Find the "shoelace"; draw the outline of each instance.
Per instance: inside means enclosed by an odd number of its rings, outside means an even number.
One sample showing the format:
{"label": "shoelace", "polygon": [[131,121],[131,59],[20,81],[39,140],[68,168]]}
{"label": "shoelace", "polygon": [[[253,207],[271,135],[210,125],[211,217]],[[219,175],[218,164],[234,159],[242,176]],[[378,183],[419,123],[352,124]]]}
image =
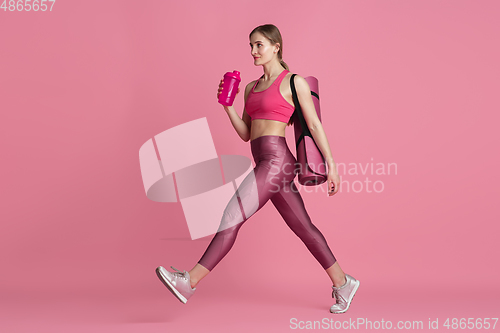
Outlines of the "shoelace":
{"label": "shoelace", "polygon": [[172,266],[169,266],[177,272],[171,272],[171,274],[179,278],[181,278],[187,280],[187,277],[185,276],[185,272],[181,272],[181,271]]}
{"label": "shoelace", "polygon": [[333,296],[336,300],[336,303],[344,303],[346,302],[344,298],[339,294],[339,291],[334,289],[332,293],[332,298]]}

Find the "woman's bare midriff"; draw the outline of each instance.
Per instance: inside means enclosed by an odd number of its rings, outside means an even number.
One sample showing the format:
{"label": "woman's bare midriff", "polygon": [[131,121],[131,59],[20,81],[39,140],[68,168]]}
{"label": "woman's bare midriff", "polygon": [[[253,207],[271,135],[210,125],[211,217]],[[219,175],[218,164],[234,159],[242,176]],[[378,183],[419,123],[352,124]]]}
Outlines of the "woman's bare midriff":
{"label": "woman's bare midriff", "polygon": [[285,137],[285,131],[287,124],[283,122],[274,120],[264,119],[253,119],[251,125],[251,131],[250,140],[253,140],[261,136],[268,135],[275,135]]}

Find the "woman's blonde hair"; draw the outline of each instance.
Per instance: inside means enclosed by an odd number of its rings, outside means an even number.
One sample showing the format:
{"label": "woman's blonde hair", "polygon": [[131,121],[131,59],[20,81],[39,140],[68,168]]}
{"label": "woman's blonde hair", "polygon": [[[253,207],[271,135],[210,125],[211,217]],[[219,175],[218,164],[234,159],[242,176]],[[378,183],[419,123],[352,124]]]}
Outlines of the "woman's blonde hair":
{"label": "woman's blonde hair", "polygon": [[[249,40],[255,32],[261,33],[265,37],[274,45],[278,42],[280,46],[277,55],[281,65],[287,70],[289,70],[288,65],[284,62],[282,57],[283,53],[283,43],[281,34],[279,30],[275,25],[271,24],[264,24],[266,25],[261,25],[253,29],[249,36]],[[292,125],[294,116],[292,115],[287,125]]]}

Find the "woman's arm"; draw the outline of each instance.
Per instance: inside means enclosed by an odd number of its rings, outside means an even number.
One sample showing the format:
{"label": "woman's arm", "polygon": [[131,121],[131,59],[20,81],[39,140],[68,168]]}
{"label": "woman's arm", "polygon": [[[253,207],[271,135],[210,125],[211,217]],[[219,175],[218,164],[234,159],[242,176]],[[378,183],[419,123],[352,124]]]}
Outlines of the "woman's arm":
{"label": "woman's arm", "polygon": [[[325,158],[325,161],[328,167],[328,190],[330,195],[337,193],[340,184],[340,180],[338,176],[336,163],[334,162],[329,144],[325,132],[316,112],[313,100],[312,99],[310,87],[306,80],[302,77],[296,74],[295,79],[295,84],[298,97],[302,112],[306,123],[317,145]],[[334,191],[332,191],[332,186],[334,187]]]}
{"label": "woman's arm", "polygon": [[[234,106],[223,106],[234,128],[242,140],[246,142],[250,140],[251,126],[251,119],[246,112],[245,106],[242,117],[241,119],[235,110]],[[249,93],[255,81],[250,83],[246,86],[244,95],[245,105]],[[224,84],[222,79],[220,87]],[[220,88],[217,96],[219,96],[221,90]]]}

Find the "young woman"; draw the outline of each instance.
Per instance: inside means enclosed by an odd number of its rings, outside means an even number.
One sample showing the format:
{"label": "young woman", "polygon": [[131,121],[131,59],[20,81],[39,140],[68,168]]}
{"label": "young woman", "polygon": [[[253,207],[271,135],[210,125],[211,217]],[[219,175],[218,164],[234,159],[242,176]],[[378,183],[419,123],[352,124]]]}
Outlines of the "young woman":
{"label": "young woman", "polygon": [[[179,270],[171,266],[176,272],[170,272],[160,265],[156,270],[158,276],[165,285],[181,302],[186,303],[196,290],[196,285],[217,265],[233,246],[238,232],[243,223],[270,200],[291,229],[304,243],[311,253],[323,267],[333,283],[333,296],[337,302],[329,309],[333,313],[343,313],[347,310],[359,286],[359,281],[343,272],[322,234],[312,223],[294,181],[297,171],[295,167],[296,160],[287,146],[285,135],[286,126],[293,123],[292,115],[295,109],[290,86],[291,73],[286,63],[282,60],[283,48],[282,37],[277,27],[271,24],[266,24],[255,28],[250,34],[251,53],[255,65],[263,67],[264,74],[260,79],[249,83],[245,89],[245,106],[241,119],[233,106],[223,106],[234,128],[244,142],[251,140],[251,150],[256,166],[240,185],[237,192],[243,206],[255,208],[243,211],[249,215],[242,218],[236,192],[226,207],[218,230],[205,252],[196,265],[188,272]],[[327,178],[328,190],[330,197],[338,192],[340,181],[325,133],[316,112],[308,83],[303,77],[296,75],[294,79],[298,97],[308,127],[325,158],[328,168]],[[221,80],[217,96],[221,93],[223,80]]]}

